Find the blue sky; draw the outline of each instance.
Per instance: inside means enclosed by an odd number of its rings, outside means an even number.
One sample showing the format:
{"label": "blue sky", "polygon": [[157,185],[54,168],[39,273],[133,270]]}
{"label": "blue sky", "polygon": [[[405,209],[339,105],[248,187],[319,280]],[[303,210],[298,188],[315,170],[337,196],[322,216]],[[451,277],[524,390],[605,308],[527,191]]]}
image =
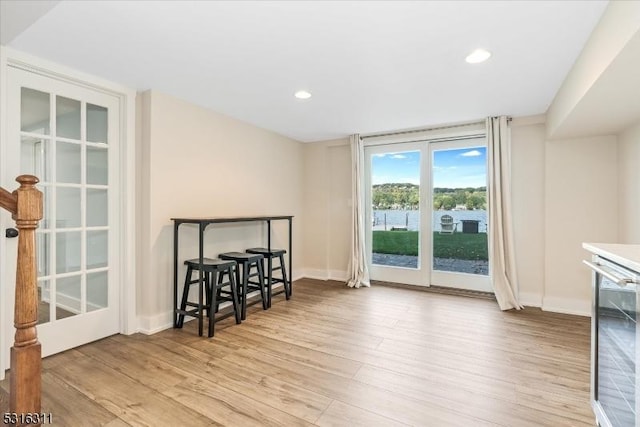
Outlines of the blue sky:
{"label": "blue sky", "polygon": [[[486,146],[460,149],[434,151],[433,173],[434,187],[440,187],[457,188],[486,186]],[[420,164],[420,153],[416,151],[378,154],[372,157],[372,184],[393,183],[408,183],[419,184]]]}

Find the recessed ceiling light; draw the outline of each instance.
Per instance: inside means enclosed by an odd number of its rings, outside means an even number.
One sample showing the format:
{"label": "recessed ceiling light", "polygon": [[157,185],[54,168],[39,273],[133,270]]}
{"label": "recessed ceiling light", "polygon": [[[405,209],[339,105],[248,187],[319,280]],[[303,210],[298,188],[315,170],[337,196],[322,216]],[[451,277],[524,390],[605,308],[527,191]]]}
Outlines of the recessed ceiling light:
{"label": "recessed ceiling light", "polygon": [[310,92],[304,90],[300,90],[296,92],[295,92],[294,96],[299,99],[308,99],[312,96]]}
{"label": "recessed ceiling light", "polygon": [[465,58],[466,62],[474,64],[476,63],[480,63],[486,61],[491,55],[492,54],[488,51],[483,49],[476,49],[470,54]]}

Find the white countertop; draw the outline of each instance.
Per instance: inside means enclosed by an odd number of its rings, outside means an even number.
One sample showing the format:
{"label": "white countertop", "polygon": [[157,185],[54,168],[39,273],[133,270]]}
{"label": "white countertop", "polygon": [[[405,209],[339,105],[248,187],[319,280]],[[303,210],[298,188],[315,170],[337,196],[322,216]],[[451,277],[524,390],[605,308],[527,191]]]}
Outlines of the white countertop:
{"label": "white countertop", "polygon": [[595,254],[640,273],[640,245],[634,244],[621,244],[599,243],[583,243],[583,248]]}

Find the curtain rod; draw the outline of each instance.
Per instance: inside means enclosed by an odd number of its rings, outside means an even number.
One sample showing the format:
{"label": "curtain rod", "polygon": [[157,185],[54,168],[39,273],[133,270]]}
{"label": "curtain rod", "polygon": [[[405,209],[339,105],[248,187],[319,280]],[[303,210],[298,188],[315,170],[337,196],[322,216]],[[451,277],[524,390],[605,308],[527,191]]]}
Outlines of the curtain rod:
{"label": "curtain rod", "polygon": [[[474,125],[484,124],[486,120],[479,120],[481,121],[476,121],[456,124],[452,125],[429,128],[414,129],[410,130],[391,132],[375,134],[360,136],[361,139],[402,135],[432,131],[448,129],[464,127]],[[508,123],[513,119],[509,116],[507,118]]]}

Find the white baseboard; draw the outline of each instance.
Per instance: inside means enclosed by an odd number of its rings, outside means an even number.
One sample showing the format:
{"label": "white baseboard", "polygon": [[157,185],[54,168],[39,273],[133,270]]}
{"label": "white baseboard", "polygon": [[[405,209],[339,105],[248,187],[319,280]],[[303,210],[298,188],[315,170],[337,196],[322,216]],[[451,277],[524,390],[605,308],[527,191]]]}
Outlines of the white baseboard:
{"label": "white baseboard", "polygon": [[329,280],[343,281],[347,281],[349,276],[349,275],[347,271],[335,270],[329,270]]}
{"label": "white baseboard", "polygon": [[302,278],[306,278],[326,281],[329,277],[328,272],[327,270],[317,269],[304,269],[301,274]]}
{"label": "white baseboard", "polygon": [[542,307],[543,297],[541,294],[534,293],[520,292],[519,295],[519,300],[520,304],[524,306],[535,307]]}
{"label": "white baseboard", "polygon": [[151,316],[138,316],[138,326],[137,331],[143,334],[147,335],[151,335],[166,329],[173,327],[173,311],[168,311],[163,313]]}
{"label": "white baseboard", "polygon": [[[138,316],[138,327],[137,331],[146,335],[151,335],[173,327],[173,311],[168,311],[166,312],[152,316]],[[221,310],[232,304],[227,301],[221,303],[219,309]],[[277,291],[284,286],[280,283],[273,286],[272,291]],[[247,297],[250,298],[259,294],[258,290],[248,293]],[[196,319],[193,317],[185,316],[184,322],[185,323]]]}
{"label": "white baseboard", "polygon": [[554,297],[544,296],[542,303],[542,310],[546,311],[590,317],[591,315],[591,301],[579,299],[558,297]]}
{"label": "white baseboard", "polygon": [[523,306],[534,307],[540,307],[544,311],[575,315],[591,317],[591,300],[582,300],[570,298],[552,297],[547,297],[540,294],[521,292],[519,296],[519,301]]}
{"label": "white baseboard", "polygon": [[298,278],[306,278],[319,280],[326,281],[328,280],[345,281],[348,279],[348,271],[334,270],[312,269],[304,269]]}
{"label": "white baseboard", "polygon": [[308,277],[303,273],[298,274],[292,278],[292,282],[296,282],[295,281]]}

